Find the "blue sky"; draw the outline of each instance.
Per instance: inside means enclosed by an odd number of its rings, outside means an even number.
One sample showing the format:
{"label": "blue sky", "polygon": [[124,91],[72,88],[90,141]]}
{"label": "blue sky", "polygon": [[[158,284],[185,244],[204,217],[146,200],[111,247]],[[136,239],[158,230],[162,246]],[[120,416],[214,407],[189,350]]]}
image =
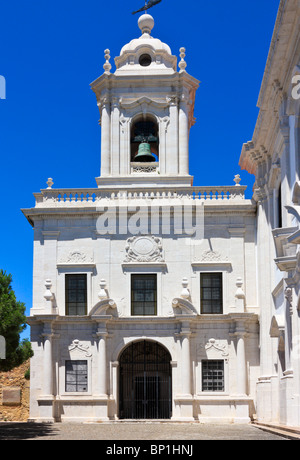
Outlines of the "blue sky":
{"label": "blue sky", "polygon": [[[26,303],[28,315],[32,302],[32,268],[33,230],[19,209],[34,206],[33,193],[46,187],[47,177],[53,177],[55,188],[96,187],[95,177],[100,173],[100,139],[99,114],[94,94],[88,85],[103,73],[104,49],[110,48],[112,59],[118,55],[123,45],[141,34],[137,26],[137,17],[130,13],[144,4],[143,0],[109,1],[91,0],[87,3],[79,0],[11,0],[1,4],[0,55],[0,73],[6,80],[6,100],[0,100],[0,186],[1,190],[0,267],[13,275],[13,286],[18,299]],[[251,197],[253,177],[241,171],[238,165],[242,144],[251,140],[258,112],[256,105],[280,0],[234,0],[194,1],[164,0],[149,12],[156,18],[152,35],[169,44],[173,53],[179,57],[179,47],[186,47],[187,71],[202,82],[196,97],[195,115],[197,122],[190,134],[190,169],[195,185],[232,185],[234,175],[240,173],[244,184],[249,186],[247,196]],[[23,336],[28,337],[28,329]]]}

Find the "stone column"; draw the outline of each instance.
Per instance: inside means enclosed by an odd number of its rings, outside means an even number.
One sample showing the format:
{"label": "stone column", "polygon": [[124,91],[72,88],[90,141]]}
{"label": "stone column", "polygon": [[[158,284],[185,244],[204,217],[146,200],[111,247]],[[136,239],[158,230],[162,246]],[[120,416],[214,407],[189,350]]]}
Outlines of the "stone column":
{"label": "stone column", "polygon": [[130,132],[129,128],[130,124],[130,118],[127,118],[123,116],[120,119],[120,175],[123,176],[129,174],[130,158],[131,153],[130,150]]}
{"label": "stone column", "polygon": [[107,397],[107,367],[106,348],[107,332],[105,331],[98,331],[97,335],[99,339],[98,348],[98,390],[99,396],[103,396]]}
{"label": "stone column", "polygon": [[281,184],[282,206],[282,226],[287,227],[292,226],[292,215],[285,211],[285,206],[291,204],[291,185],[290,187],[291,179],[291,168],[290,161],[292,160],[292,156],[290,150],[290,127],[289,125],[290,121],[288,116],[281,116],[280,119],[279,129],[283,140],[283,148],[280,161],[281,171]]}
{"label": "stone column", "polygon": [[179,411],[178,416],[179,420],[184,421],[193,421],[194,419],[193,415],[194,407],[193,403],[194,399],[192,395],[192,374],[191,353],[191,349],[190,342],[192,333],[190,327],[190,321],[182,321],[181,331],[179,335],[181,339],[181,359],[180,368],[181,390],[181,394],[178,395],[175,402],[178,406]]}
{"label": "stone column", "polygon": [[188,175],[189,173],[189,131],[188,110],[186,96],[182,94],[182,98],[180,102],[179,113],[179,174]]}
{"label": "stone column", "polygon": [[109,400],[108,395],[107,355],[107,337],[108,337],[106,321],[98,322],[98,329],[96,335],[99,339],[98,344],[98,387],[96,393],[94,396],[97,401],[97,406],[95,410],[95,419],[99,421],[108,421],[108,411],[109,409],[108,404]]}
{"label": "stone column", "polygon": [[181,333],[182,342],[181,343],[181,369],[182,391],[182,396],[186,396],[191,397],[191,359],[190,340],[191,332],[189,323],[183,323]]}
{"label": "stone column", "polygon": [[260,365],[261,377],[268,378],[272,375],[273,367],[272,362],[273,358],[272,353],[272,342],[269,333],[266,333],[270,327],[272,316],[272,308],[271,293],[272,289],[271,276],[271,270],[266,270],[266,266],[271,266],[273,262],[270,252],[270,228],[267,220],[268,210],[268,201],[264,189],[260,189],[258,205],[258,228],[257,255],[258,273],[263,275],[258,278],[258,301],[260,308]]}
{"label": "stone column", "polygon": [[111,171],[110,170],[110,163],[111,159],[110,146],[111,132],[110,127],[111,123],[110,119],[111,115],[110,103],[108,98],[106,96],[102,101],[101,127],[101,176],[109,176]]}
{"label": "stone column", "polygon": [[249,423],[250,421],[249,413],[250,413],[249,401],[247,393],[247,364],[246,359],[245,338],[247,337],[248,333],[245,328],[246,324],[243,320],[237,318],[236,322],[234,335],[236,339],[236,395],[234,396],[235,400],[235,410],[234,423]]}
{"label": "stone column", "polygon": [[119,363],[120,362],[116,361],[111,363],[112,365],[112,378],[110,392],[110,396],[111,400],[110,404],[111,408],[111,415],[116,421],[118,418],[119,396],[118,391],[118,377]]}
{"label": "stone column", "polygon": [[284,290],[285,298],[285,316],[286,320],[285,331],[285,358],[286,368],[283,375],[293,375],[293,366],[291,360],[291,354],[293,346],[293,330],[292,326],[293,306],[293,290],[291,286],[287,285]]}
{"label": "stone column", "polygon": [[45,323],[44,326],[43,339],[44,337],[44,385],[43,392],[45,396],[53,396],[53,372],[52,349],[52,342],[53,336],[51,323]]}
{"label": "stone column", "polygon": [[159,129],[159,162],[160,174],[166,174],[167,170],[166,158],[168,141],[167,143],[168,130],[170,122],[170,118],[169,117],[165,117],[161,119],[160,118]]}
{"label": "stone column", "polygon": [[170,113],[170,123],[168,139],[166,151],[166,174],[178,174],[178,126],[179,122],[178,105],[178,101],[177,97],[169,97],[170,107],[169,109]]}
{"label": "stone column", "polygon": [[237,340],[237,392],[239,396],[245,396],[247,393],[247,378],[246,365],[245,344],[245,340],[246,332],[236,332]]}
{"label": "stone column", "polygon": [[111,175],[120,175],[120,116],[119,99],[114,97],[112,105],[112,115],[111,138]]}

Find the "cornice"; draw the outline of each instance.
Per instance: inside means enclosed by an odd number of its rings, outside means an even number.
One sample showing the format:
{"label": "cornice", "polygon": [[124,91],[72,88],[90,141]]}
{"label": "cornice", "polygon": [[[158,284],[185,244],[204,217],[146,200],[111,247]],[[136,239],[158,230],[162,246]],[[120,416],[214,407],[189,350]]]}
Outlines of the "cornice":
{"label": "cornice", "polygon": [[111,90],[125,88],[132,85],[137,92],[141,89],[145,91],[145,87],[149,88],[158,87],[160,88],[166,85],[171,85],[177,88],[184,85],[197,89],[201,82],[197,79],[186,72],[175,72],[171,74],[160,73],[139,75],[139,74],[130,75],[126,74],[126,75],[104,74],[102,75],[89,85],[96,95],[100,94],[102,90]]}
{"label": "cornice", "polygon": [[[98,218],[100,214],[98,207],[84,206],[77,207],[68,207],[34,208],[23,210],[22,211],[30,224],[34,227],[34,222],[40,220],[55,219],[71,219],[83,217],[85,218],[88,216],[94,218]],[[209,203],[204,203],[205,217],[213,217],[216,215],[233,215],[253,216],[256,214],[257,206],[254,201],[246,200],[242,203],[221,204]],[[123,207],[113,202],[102,202],[101,207],[106,208],[108,213],[110,207],[113,212]],[[165,201],[167,202],[165,203],[158,202],[158,206],[163,209],[164,208],[176,207],[180,206],[180,203],[174,203]],[[142,207],[141,203],[135,201],[129,204],[133,207]],[[130,215],[136,212],[132,211],[127,213]]]}
{"label": "cornice", "polygon": [[[298,30],[294,30],[291,24],[291,20],[294,25],[297,20],[297,9],[299,8],[299,4],[298,0],[281,0],[279,6],[278,12],[272,37],[266,64],[258,100],[258,107],[263,107],[265,101],[269,101],[269,91],[276,80],[281,87],[282,85],[282,81],[280,85],[280,70],[283,68],[288,70],[290,66],[287,62],[287,60],[292,58],[288,52],[288,48],[291,47],[291,40],[297,40]],[[283,38],[283,34],[287,35],[294,33],[294,37],[288,37]]]}

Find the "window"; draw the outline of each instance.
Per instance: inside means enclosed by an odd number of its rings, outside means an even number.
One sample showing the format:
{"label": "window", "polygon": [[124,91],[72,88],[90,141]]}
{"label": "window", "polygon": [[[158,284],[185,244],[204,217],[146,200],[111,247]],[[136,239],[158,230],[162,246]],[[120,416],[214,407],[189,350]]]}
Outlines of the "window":
{"label": "window", "polygon": [[282,215],[282,192],[281,183],[278,189],[277,207],[277,212],[278,216],[277,220],[278,228],[282,228],[283,224]]}
{"label": "window", "polygon": [[65,364],[65,370],[66,374],[65,383],[66,392],[87,392],[87,361],[82,360],[72,361],[68,360]]}
{"label": "window", "polygon": [[206,361],[202,361],[202,391],[224,391],[224,361],[222,360],[218,361],[214,360],[210,360]]}
{"label": "window", "polygon": [[157,315],[157,275],[131,275],[131,314],[134,316],[153,316]]}
{"label": "window", "polygon": [[65,276],[66,288],[66,315],[83,316],[87,314],[87,275],[70,274]]}
{"label": "window", "polygon": [[223,286],[222,273],[201,273],[201,314],[223,314]]}

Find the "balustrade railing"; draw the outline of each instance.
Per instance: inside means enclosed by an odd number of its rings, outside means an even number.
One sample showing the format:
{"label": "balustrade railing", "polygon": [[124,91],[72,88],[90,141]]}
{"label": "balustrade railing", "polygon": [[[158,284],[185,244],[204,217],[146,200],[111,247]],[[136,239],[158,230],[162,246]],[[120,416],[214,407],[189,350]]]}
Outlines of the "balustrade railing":
{"label": "balustrade railing", "polygon": [[189,187],[176,189],[171,187],[167,189],[158,188],[149,189],[145,188],[137,189],[118,190],[106,189],[54,189],[50,188],[41,190],[41,192],[34,194],[36,199],[36,207],[76,206],[96,206],[101,201],[136,200],[149,200],[153,199],[164,200],[187,199],[188,200],[204,200],[208,203],[221,202],[228,205],[228,201],[238,201],[245,200],[245,194],[246,186],[234,185],[236,186]]}

